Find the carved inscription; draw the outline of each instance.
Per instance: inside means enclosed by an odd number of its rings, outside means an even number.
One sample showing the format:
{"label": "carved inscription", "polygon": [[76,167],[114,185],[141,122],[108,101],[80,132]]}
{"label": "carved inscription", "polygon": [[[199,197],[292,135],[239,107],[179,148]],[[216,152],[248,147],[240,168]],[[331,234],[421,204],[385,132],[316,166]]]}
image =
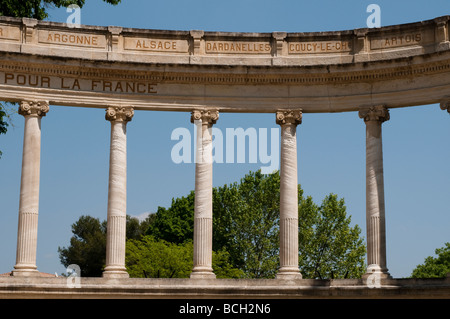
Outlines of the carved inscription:
{"label": "carved inscription", "polygon": [[15,27],[3,25],[0,25],[0,38],[4,39],[15,40],[20,40],[20,31],[19,27]]}
{"label": "carved inscription", "polygon": [[67,45],[85,47],[106,48],[106,40],[105,36],[101,35],[78,33],[61,32],[41,30],[39,32],[38,41],[41,43],[45,43],[63,45]]}
{"label": "carved inscription", "polygon": [[297,54],[318,53],[328,53],[351,52],[351,43],[348,41],[318,41],[314,42],[290,42],[288,45],[288,50],[289,54]]}
{"label": "carved inscription", "polygon": [[[412,33],[398,34],[385,36],[377,38],[371,40],[371,49],[384,49],[400,47],[405,46],[420,45],[424,44],[428,42],[433,42],[434,41],[433,34],[429,34],[426,32],[414,32]],[[429,41],[427,39],[432,39]]]}
{"label": "carved inscription", "polygon": [[188,40],[168,40],[158,39],[136,38],[125,38],[124,45],[124,49],[133,50],[137,50],[159,52],[170,52],[187,53],[189,48]]}
{"label": "carved inscription", "polygon": [[252,42],[214,41],[206,41],[205,45],[205,49],[206,53],[225,54],[271,54],[271,47],[270,43],[264,42]]}
{"label": "carved inscription", "polygon": [[0,84],[40,88],[59,89],[81,91],[88,91],[114,93],[135,94],[157,94],[157,84],[152,82],[140,81],[125,81],[103,80],[98,80],[75,78],[71,78],[24,74],[4,73],[0,77]]}

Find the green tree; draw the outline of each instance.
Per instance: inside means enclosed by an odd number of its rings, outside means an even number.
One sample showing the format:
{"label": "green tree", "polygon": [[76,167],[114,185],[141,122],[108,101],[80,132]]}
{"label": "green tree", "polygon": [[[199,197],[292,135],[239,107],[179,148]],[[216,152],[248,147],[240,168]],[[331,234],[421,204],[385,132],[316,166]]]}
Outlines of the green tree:
{"label": "green tree", "polygon": [[194,209],[194,192],[192,191],[188,196],[174,199],[172,199],[172,204],[168,209],[161,207],[158,208],[153,221],[149,225],[146,234],[169,242],[180,244],[184,243],[193,239]]}
{"label": "green tree", "polygon": [[[213,268],[217,278],[272,278],[276,275],[279,264],[279,194],[280,182],[278,172],[266,176],[259,171],[247,174],[239,182],[213,189]],[[365,249],[358,225],[350,227],[351,219],[347,214],[344,201],[333,194],[328,195],[319,206],[314,203],[311,197],[304,197],[302,188],[298,185],[299,229],[299,266],[304,278],[359,278],[365,271],[364,259]],[[192,269],[194,202],[194,192],[187,196],[172,200],[172,205],[168,209],[159,207],[156,214],[151,214],[145,221],[141,222],[134,218],[127,217],[127,267],[132,277],[188,277]],[[96,254],[96,274],[101,274],[104,264],[106,233],[106,224],[90,217],[83,216],[72,227],[75,235],[71,240],[69,248],[60,249],[60,259],[64,265],[78,264],[85,276],[92,263],[88,257]]]}
{"label": "green tree", "polygon": [[[180,244],[171,243],[161,239],[158,240],[151,236],[144,236],[139,240],[131,239],[127,240],[126,253],[126,266],[130,277],[139,278],[189,278],[191,272],[193,267],[193,245],[191,240]],[[233,267],[229,261],[229,254],[225,251],[213,252],[213,258],[212,267],[217,278],[239,278],[243,276],[243,272]]]}
{"label": "green tree", "polygon": [[446,277],[447,274],[450,273],[450,242],[446,242],[444,247],[436,249],[435,253],[437,257],[430,256],[425,259],[424,263],[417,266],[413,271],[411,277],[414,278],[441,278]]}
{"label": "green tree", "polygon": [[[85,0],[30,0],[26,1],[8,0],[2,0],[0,3],[0,16],[20,17],[35,18],[33,19],[43,20],[47,18],[48,14],[47,9],[50,7],[67,7],[72,4],[76,4],[81,8],[85,5]],[[119,4],[122,0],[103,0],[103,1],[113,5]]]}
{"label": "green tree", "polygon": [[172,243],[162,240],[157,240],[151,236],[145,236],[140,240],[131,239],[127,241],[126,248],[126,266],[130,277],[163,278],[188,278],[193,266],[193,248],[192,243],[188,242],[183,244],[178,244]]}
{"label": "green tree", "polygon": [[[78,264],[84,277],[97,277],[101,276],[105,265],[106,255],[106,245],[107,221],[102,222],[98,219],[87,215],[83,215],[71,226],[73,235],[70,240],[69,247],[58,247],[59,258],[62,264],[67,267],[71,264]],[[152,218],[151,215],[145,220],[141,222],[136,218],[133,218],[127,215],[126,232],[127,239],[141,239],[148,225]]]}
{"label": "green tree", "polygon": [[[258,171],[247,174],[240,182],[213,189],[213,251],[226,251],[229,255],[229,261],[232,267],[240,269],[246,278],[273,278],[276,274],[279,263],[279,172],[265,175]],[[299,185],[298,189],[299,211],[299,263],[304,278],[359,278],[364,272],[365,245],[360,235],[361,231],[358,226],[350,227],[351,218],[347,216],[343,198],[338,200],[336,194],[327,196],[320,207],[313,202],[312,197],[303,197],[303,191]],[[193,239],[194,194],[192,191],[188,196],[172,200],[172,206],[167,209],[159,208],[154,221],[146,233],[156,238],[180,244]]]}
{"label": "green tree", "polygon": [[[254,278],[273,277],[276,272],[278,260],[278,234],[279,202],[279,174],[265,176],[258,171],[254,173],[250,172],[240,182],[213,189],[213,251],[227,251],[232,265],[244,271],[246,277]],[[153,223],[149,226],[147,234],[159,239],[174,243],[180,244],[193,240],[194,208],[194,191],[187,196],[172,200],[172,205],[167,209],[159,207]]]}
{"label": "green tree", "polygon": [[223,249],[218,251],[213,251],[212,261],[212,265],[213,271],[217,278],[244,278],[245,276],[244,271],[235,267],[231,262],[230,255],[226,250]]}
{"label": "green tree", "polygon": [[80,267],[82,277],[97,277],[101,276],[105,264],[106,252],[106,221],[102,222],[97,218],[94,218],[90,216],[81,216],[78,221],[72,225],[72,231],[73,235],[70,240],[70,245],[66,248],[58,248],[61,263],[67,268],[70,264],[76,264]]}
{"label": "green tree", "polygon": [[217,188],[214,193],[213,208],[214,249],[224,249],[229,252],[231,261],[234,266],[242,270],[247,278],[273,278],[277,271],[279,260],[279,230],[278,226],[279,218],[279,173],[264,175],[259,171],[251,172],[241,179],[240,184],[236,183]]}
{"label": "green tree", "polygon": [[300,253],[299,262],[303,277],[320,279],[331,278],[360,278],[365,271],[364,255],[366,251],[363,240],[360,236],[361,230],[358,225],[350,228],[351,217],[347,217],[345,204],[343,199],[338,200],[337,195],[329,194],[323,201],[320,208],[313,204],[309,204],[301,203],[299,223],[300,227],[299,246]]}
{"label": "green tree", "polygon": [[148,217],[141,221],[138,218],[129,216],[128,214],[126,217],[126,235],[127,239],[139,239],[143,237],[147,231],[147,230],[152,223],[155,217],[155,214],[149,214]]}

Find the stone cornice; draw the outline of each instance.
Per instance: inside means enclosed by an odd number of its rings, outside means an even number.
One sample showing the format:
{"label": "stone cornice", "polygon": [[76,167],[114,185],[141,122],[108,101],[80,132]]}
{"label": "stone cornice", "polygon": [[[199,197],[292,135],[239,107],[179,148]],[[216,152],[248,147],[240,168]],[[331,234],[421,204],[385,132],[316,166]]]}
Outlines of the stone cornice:
{"label": "stone cornice", "polygon": [[129,107],[108,107],[106,110],[105,119],[109,121],[122,122],[126,122],[131,121],[132,118],[134,114],[134,112],[133,108]]}
{"label": "stone cornice", "polygon": [[276,123],[280,125],[286,125],[284,124],[291,125],[298,125],[302,123],[302,110],[300,109],[294,110],[288,109],[286,110],[280,110],[276,112]]}
{"label": "stone cornice", "polygon": [[415,56],[449,50],[449,38],[448,33],[450,16],[445,16],[426,21],[368,29],[360,29],[341,31],[297,33],[289,32],[254,33],[232,32],[211,32],[199,30],[183,31],[151,30],[120,27],[83,26],[72,29],[68,24],[30,19],[20,19],[0,16],[1,33],[0,38],[0,51],[26,53],[41,56],[62,56],[66,58],[78,58],[86,60],[107,60],[117,62],[134,62],[164,64],[174,63],[188,65],[241,65],[284,66],[337,65],[388,60],[395,58]]}
{"label": "stone cornice", "polygon": [[363,119],[365,122],[374,121],[384,122],[389,120],[390,118],[389,110],[387,109],[385,105],[375,105],[377,106],[373,106],[365,107],[361,108],[359,112],[359,117]]}
{"label": "stone cornice", "polygon": [[18,111],[19,114],[25,116],[35,116],[42,117],[46,115],[49,110],[49,102],[47,101],[22,101],[20,104]]}

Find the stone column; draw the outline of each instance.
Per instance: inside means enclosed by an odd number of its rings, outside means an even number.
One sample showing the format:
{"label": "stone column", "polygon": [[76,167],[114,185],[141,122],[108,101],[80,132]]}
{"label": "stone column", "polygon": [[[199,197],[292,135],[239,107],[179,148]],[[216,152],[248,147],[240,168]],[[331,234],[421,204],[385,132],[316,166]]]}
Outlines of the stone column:
{"label": "stone column", "polygon": [[103,277],[114,278],[126,278],[129,276],[126,270],[125,263],[126,223],[126,179],[127,161],[126,138],[126,123],[132,119],[134,112],[132,108],[109,107],[106,111],[105,119],[111,122],[110,166],[109,171],[109,184],[108,197],[107,220],[106,265],[105,269],[103,273]]}
{"label": "stone column", "polygon": [[386,241],[385,218],[384,182],[383,171],[382,134],[382,123],[390,119],[389,110],[383,105],[359,109],[359,117],[363,119],[366,125],[366,216],[367,238],[367,262],[368,266],[367,275],[376,274],[383,278],[390,277],[387,267],[386,258]]}
{"label": "stone column", "polygon": [[23,148],[22,169],[20,193],[18,229],[16,259],[16,263],[12,272],[13,276],[39,276],[36,264],[38,221],[39,197],[40,167],[41,124],[41,119],[49,110],[49,105],[47,101],[41,101],[37,102],[21,102],[18,112],[25,117]]}
{"label": "stone column", "polygon": [[276,123],[281,126],[280,182],[280,268],[277,275],[277,279],[301,279],[302,277],[298,267],[298,256],[299,252],[298,245],[298,189],[297,166],[297,147],[296,128],[298,124],[301,124],[302,118],[302,110],[283,110],[276,113]]}
{"label": "stone column", "polygon": [[212,267],[212,171],[212,125],[215,124],[219,116],[218,110],[194,110],[191,115],[191,122],[195,123],[197,132],[195,178],[195,197],[194,220],[194,247],[193,268],[190,278],[215,278]]}

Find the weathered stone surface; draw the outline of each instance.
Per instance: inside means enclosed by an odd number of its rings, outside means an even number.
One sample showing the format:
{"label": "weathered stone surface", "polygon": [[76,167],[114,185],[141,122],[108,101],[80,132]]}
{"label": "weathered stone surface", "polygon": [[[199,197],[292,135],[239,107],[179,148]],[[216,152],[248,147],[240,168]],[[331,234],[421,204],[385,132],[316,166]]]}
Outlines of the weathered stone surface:
{"label": "weathered stone surface", "polygon": [[257,33],[146,30],[117,27],[84,26],[80,28],[70,28],[66,24],[35,20],[0,17],[0,93],[3,99],[10,101],[31,100],[47,100],[54,104],[93,107],[105,104],[115,106],[132,105],[136,110],[143,109],[191,112],[195,108],[209,107],[216,108],[221,112],[277,112],[281,98],[289,105],[302,108],[304,113],[358,111],[359,106],[385,104],[389,108],[438,103],[447,96],[450,89],[450,64],[449,15],[428,21],[371,29],[362,29],[332,32],[292,33],[283,32]]}
{"label": "weathered stone surface", "polygon": [[20,104],[18,112],[25,117],[22,163],[21,185],[20,192],[19,215],[17,241],[16,262],[12,275],[15,276],[35,276],[37,272],[36,260],[37,244],[39,201],[40,163],[41,139],[41,118],[46,115],[49,110],[49,106],[47,101],[24,101]]}
{"label": "weathered stone surface", "polygon": [[219,117],[218,111],[213,109],[197,109],[191,112],[191,120],[196,126],[197,131],[196,152],[195,177],[195,192],[194,215],[194,234],[193,269],[191,274],[191,278],[201,279],[208,278],[215,278],[212,267],[212,237],[213,233],[212,229],[213,225],[213,177],[212,142],[212,125],[215,124]]}
{"label": "weathered stone surface", "polygon": [[127,182],[127,145],[126,130],[127,122],[131,121],[134,113],[133,108],[116,108],[110,107],[106,109],[105,119],[111,122],[110,149],[109,185],[108,192],[107,225],[106,258],[106,263],[103,275],[105,277],[116,278],[129,277],[125,265],[126,233]]}
{"label": "weathered stone surface", "polygon": [[279,223],[280,231],[280,268],[277,274],[277,279],[301,279],[302,275],[300,274],[298,262],[298,229],[299,225],[298,216],[298,189],[297,166],[297,125],[301,123],[302,117],[302,110],[279,110],[276,114],[276,121],[281,127],[280,182],[280,219]]}
{"label": "weathered stone surface", "polygon": [[215,298],[230,299],[283,298],[318,298],[335,299],[349,298],[353,299],[380,298],[386,299],[393,298],[427,298],[431,299],[442,298],[450,298],[450,279],[381,279],[379,286],[369,286],[364,279],[346,279],[324,280],[299,279],[295,280],[261,279],[243,280],[221,279],[166,279],[132,278],[113,279],[107,278],[80,278],[79,287],[67,286],[68,279],[63,277],[53,278],[30,278],[0,277],[0,298],[26,298],[81,299],[122,298],[147,299],[151,298],[192,299]]}

